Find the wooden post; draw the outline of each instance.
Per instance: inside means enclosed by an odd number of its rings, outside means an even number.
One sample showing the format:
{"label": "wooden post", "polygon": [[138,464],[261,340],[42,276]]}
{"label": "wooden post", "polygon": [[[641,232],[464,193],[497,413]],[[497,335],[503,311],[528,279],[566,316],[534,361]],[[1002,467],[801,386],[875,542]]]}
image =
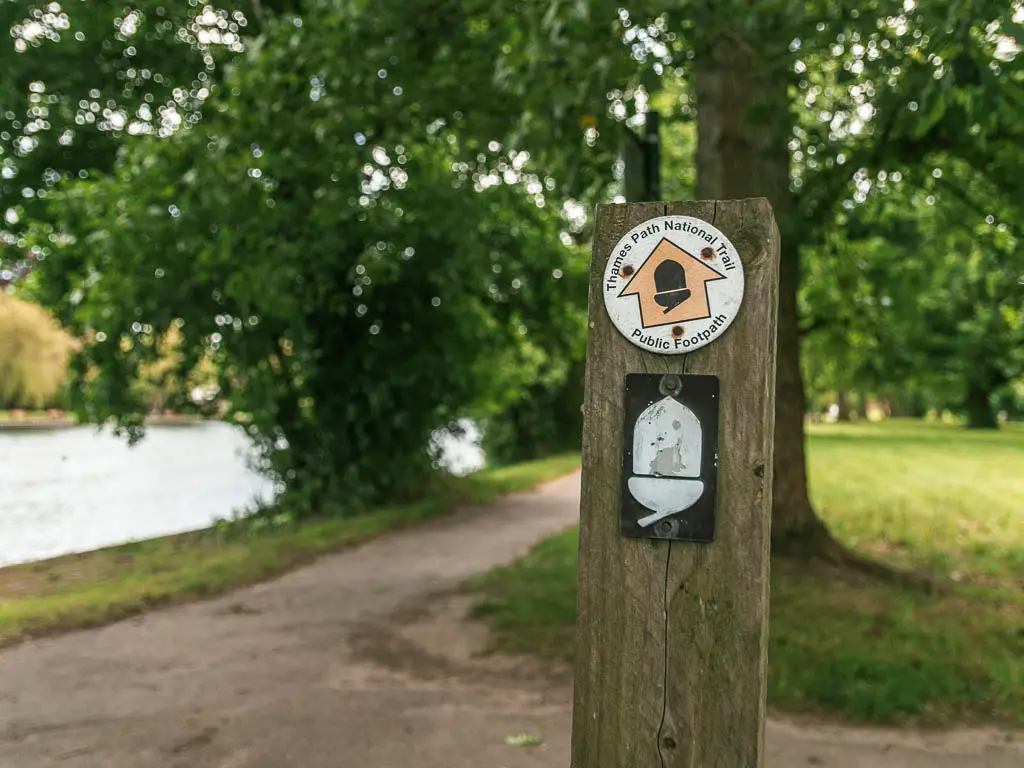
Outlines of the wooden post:
{"label": "wooden post", "polygon": [[[769,203],[764,198],[734,201],[599,205],[593,244],[585,398],[572,768],[757,768],[763,765],[768,623],[770,525],[779,236]],[[720,381],[716,533],[711,544],[624,538],[619,529],[622,474],[624,387],[626,373],[715,374]],[[712,223],[734,244],[742,260],[745,279],[744,299],[732,325],[707,346],[685,355],[659,355],[632,345],[612,324],[603,301],[605,267],[615,243],[632,228],[649,219],[666,215],[690,216]]]}
{"label": "wooden post", "polygon": [[620,128],[620,153],[624,166],[623,192],[627,201],[632,202],[657,200],[660,196],[660,156],[659,115],[655,110],[646,113],[646,121],[642,133],[638,133],[623,124]]}

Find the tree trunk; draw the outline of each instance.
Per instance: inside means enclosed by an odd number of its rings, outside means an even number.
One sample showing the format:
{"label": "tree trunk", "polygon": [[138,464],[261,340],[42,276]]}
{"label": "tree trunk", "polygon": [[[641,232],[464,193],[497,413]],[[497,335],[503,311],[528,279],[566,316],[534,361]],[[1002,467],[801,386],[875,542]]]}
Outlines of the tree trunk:
{"label": "tree trunk", "polygon": [[995,411],[992,405],[990,388],[982,385],[979,381],[969,383],[964,405],[968,420],[967,427],[974,429],[998,429],[998,422]]}
{"label": "tree trunk", "polygon": [[728,40],[695,60],[695,92],[697,103],[697,197],[705,200],[765,196],[771,201],[782,237],[778,326],[775,450],[771,547],[776,554],[811,555],[835,546],[823,523],[816,517],[808,497],[804,435],[805,397],[801,373],[797,305],[799,261],[798,233],[793,222],[793,201],[789,185],[789,157],[787,145],[791,132],[786,61],[758,54],[753,47]]}
{"label": "tree trunk", "polygon": [[838,421],[845,422],[851,421],[851,415],[848,398],[847,398],[845,390],[839,389],[836,394],[836,399],[838,412],[837,417]]}
{"label": "tree trunk", "polygon": [[775,554],[809,556],[832,544],[831,536],[813,510],[808,494],[804,429],[805,399],[800,359],[800,343],[797,313],[797,291],[799,283],[798,245],[792,242],[787,246],[784,238],[780,271],[780,293],[779,300],[774,477],[772,519],[772,549]]}
{"label": "tree trunk", "polygon": [[906,417],[912,415],[912,407],[909,402],[910,396],[904,391],[896,391],[890,390],[887,394],[886,398],[889,405],[887,416],[894,418]]}

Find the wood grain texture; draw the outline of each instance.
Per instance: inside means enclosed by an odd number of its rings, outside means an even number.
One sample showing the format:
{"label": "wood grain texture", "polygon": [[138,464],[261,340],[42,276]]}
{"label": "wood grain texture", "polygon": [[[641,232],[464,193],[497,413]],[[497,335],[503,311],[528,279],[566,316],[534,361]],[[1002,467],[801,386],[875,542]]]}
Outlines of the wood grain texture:
{"label": "wood grain texture", "polygon": [[[578,609],[572,753],[572,768],[754,768],[762,765],[765,702],[773,416],[779,237],[768,201],[760,198],[736,201],[600,205],[593,247],[584,418]],[[720,377],[720,434],[716,542],[706,544],[630,539],[618,535],[624,382],[626,373],[711,373]],[[605,264],[617,240],[634,225],[663,214],[697,216],[721,229],[739,250],[745,273],[745,298],[737,318],[718,341],[685,356],[659,356],[632,345],[613,327],[603,304],[602,283]]]}

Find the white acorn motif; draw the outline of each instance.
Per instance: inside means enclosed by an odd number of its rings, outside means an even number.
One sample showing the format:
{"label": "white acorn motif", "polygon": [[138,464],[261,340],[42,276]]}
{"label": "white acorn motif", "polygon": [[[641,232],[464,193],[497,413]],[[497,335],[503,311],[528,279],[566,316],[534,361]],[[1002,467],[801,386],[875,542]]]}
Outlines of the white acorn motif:
{"label": "white acorn motif", "polygon": [[629,491],[636,500],[653,513],[640,519],[639,524],[645,527],[664,518],[693,506],[703,494],[705,485],[700,476],[703,441],[703,432],[700,422],[691,409],[672,397],[666,397],[650,405],[639,417],[634,430],[633,453],[633,475],[628,482]]}

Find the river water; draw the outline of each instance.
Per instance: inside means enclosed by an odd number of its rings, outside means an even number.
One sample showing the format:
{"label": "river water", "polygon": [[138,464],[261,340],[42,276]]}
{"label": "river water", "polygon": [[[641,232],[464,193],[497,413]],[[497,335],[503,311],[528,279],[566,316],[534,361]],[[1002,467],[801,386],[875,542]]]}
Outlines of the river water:
{"label": "river water", "polygon": [[[99,432],[94,428],[22,430],[0,429],[0,566],[31,561],[133,541],[204,528],[243,509],[256,499],[273,499],[272,483],[247,469],[248,442],[240,429],[219,421],[196,424],[148,427],[145,439],[134,448],[108,431]],[[445,468],[460,475],[482,465],[478,431],[469,423],[470,433],[459,437],[438,433],[435,438]]]}
{"label": "river water", "polygon": [[149,427],[144,441],[130,449],[125,441],[90,427],[50,430],[0,430],[0,565],[36,560],[130,541],[203,528],[257,498],[272,499],[271,483],[246,468],[247,443],[241,430],[224,423],[211,422],[192,425]]}

